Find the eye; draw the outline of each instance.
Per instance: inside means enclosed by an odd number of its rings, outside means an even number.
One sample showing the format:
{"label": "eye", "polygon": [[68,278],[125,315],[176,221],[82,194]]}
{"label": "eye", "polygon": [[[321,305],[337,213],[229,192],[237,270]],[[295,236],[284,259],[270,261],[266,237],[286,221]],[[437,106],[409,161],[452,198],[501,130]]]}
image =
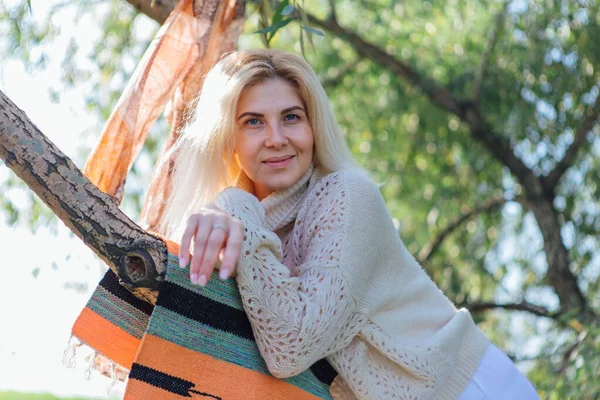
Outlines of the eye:
{"label": "eye", "polygon": [[245,124],[251,126],[256,126],[261,122],[256,118],[251,118],[247,120],[246,120]]}
{"label": "eye", "polygon": [[287,122],[294,122],[299,120],[301,118],[296,114],[287,114],[286,116],[285,114],[284,120]]}

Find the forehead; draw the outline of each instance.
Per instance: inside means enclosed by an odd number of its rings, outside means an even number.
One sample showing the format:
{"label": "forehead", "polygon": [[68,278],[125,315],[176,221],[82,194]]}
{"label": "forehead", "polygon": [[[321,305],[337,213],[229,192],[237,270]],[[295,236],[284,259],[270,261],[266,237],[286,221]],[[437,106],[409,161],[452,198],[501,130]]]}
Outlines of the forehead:
{"label": "forehead", "polygon": [[276,78],[277,79],[271,79],[261,82],[246,89],[239,98],[237,109],[237,115],[246,112],[268,113],[269,111],[274,112],[294,106],[303,106],[303,102],[299,94],[297,89],[285,80]]}

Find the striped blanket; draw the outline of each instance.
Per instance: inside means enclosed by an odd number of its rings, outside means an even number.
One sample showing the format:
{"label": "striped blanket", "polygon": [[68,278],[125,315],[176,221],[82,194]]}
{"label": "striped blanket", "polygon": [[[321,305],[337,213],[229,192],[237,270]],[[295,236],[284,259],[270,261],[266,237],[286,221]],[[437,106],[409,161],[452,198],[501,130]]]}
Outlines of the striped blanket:
{"label": "striped blanket", "polygon": [[331,399],[330,386],[337,374],[324,358],[299,375],[285,379],[278,379],[270,375],[255,343],[250,323],[242,307],[241,299],[234,280],[221,281],[215,274],[205,287],[190,285],[189,271],[178,267],[178,245],[167,241],[169,253],[167,272],[155,306],[138,299],[119,284],[117,276],[109,269],[73,326],[73,336],[129,371],[124,399],[169,399],[188,398],[234,400],[270,399],[274,400]]}

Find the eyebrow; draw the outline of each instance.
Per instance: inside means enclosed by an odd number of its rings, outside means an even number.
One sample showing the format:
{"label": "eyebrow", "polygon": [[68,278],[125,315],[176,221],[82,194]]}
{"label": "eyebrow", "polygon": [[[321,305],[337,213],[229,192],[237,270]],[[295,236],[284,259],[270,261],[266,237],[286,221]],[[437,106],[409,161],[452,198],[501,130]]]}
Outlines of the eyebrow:
{"label": "eyebrow", "polygon": [[[300,110],[306,113],[306,112],[303,107],[297,105],[295,106],[289,107],[281,111],[281,115],[282,115],[294,110]],[[253,112],[245,112],[238,116],[237,120],[241,119],[241,118],[246,116],[259,117],[264,117],[264,114]]]}

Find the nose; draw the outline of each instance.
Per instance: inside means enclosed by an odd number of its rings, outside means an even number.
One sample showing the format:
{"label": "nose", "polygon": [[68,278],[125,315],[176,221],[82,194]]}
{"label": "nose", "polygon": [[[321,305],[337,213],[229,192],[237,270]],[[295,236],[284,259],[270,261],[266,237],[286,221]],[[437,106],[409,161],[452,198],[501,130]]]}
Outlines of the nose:
{"label": "nose", "polygon": [[266,134],[265,142],[265,146],[268,147],[280,148],[288,143],[288,139],[287,137],[277,122],[269,125]]}

